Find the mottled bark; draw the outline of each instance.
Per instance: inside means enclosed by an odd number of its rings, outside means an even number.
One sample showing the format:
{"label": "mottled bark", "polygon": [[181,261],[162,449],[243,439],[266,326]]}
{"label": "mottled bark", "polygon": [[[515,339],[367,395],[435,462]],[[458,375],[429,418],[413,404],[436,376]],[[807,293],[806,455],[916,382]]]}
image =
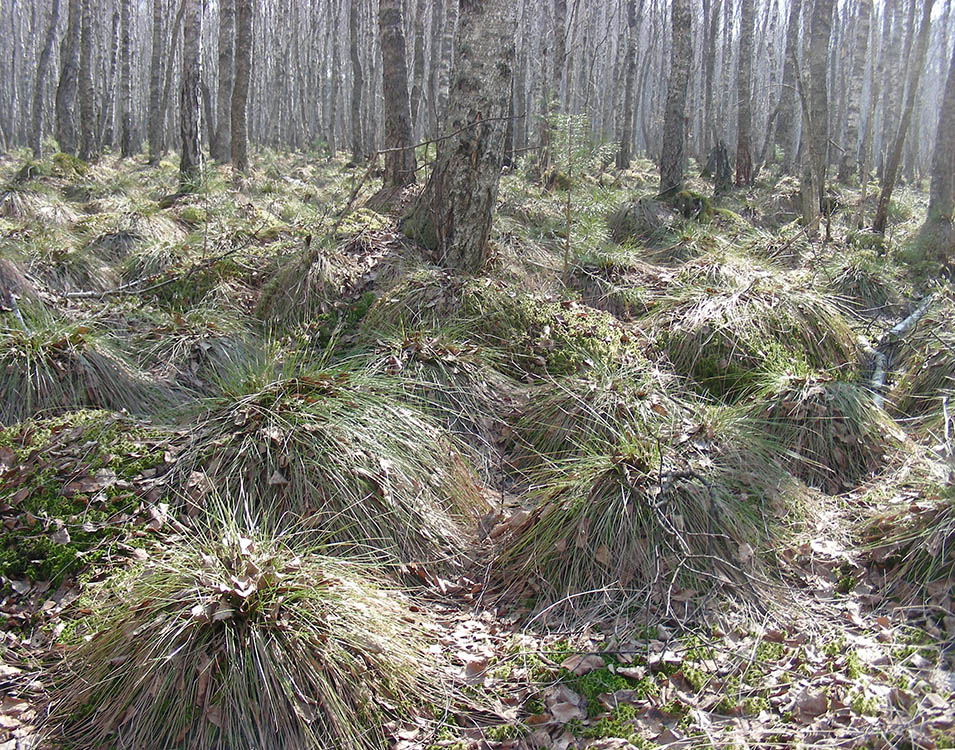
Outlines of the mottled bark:
{"label": "mottled bark", "polygon": [[232,160],[235,170],[243,174],[248,173],[248,123],[247,106],[252,68],[252,0],[236,0],[236,37],[235,60],[235,77],[230,109]]}
{"label": "mottled bark", "polygon": [[412,135],[404,27],[401,9],[401,0],[379,0],[379,22],[382,56],[384,123],[384,186],[389,187],[401,187],[415,182],[416,164]]}
{"label": "mottled bark", "polygon": [[183,55],[181,71],[180,106],[180,127],[181,143],[180,166],[180,192],[185,193],[198,191],[201,183],[200,116],[201,35],[202,23],[202,0],[185,0],[185,11],[183,25]]}
{"label": "mottled bark", "polygon": [[79,146],[79,157],[85,161],[91,161],[96,153],[96,138],[95,127],[96,123],[92,74],[92,47],[93,37],[92,14],[92,0],[84,0],[83,5],[81,23],[81,37],[78,76],[79,120],[80,141]]}
{"label": "mottled bark", "polygon": [[115,102],[116,98],[115,84],[117,73],[119,53],[120,33],[120,14],[118,10],[113,12],[111,25],[109,65],[106,83],[101,99],[99,127],[99,147],[101,152],[105,148],[112,149],[115,145]]}
{"label": "mottled bark", "polygon": [[754,0],[741,0],[741,25],[736,85],[737,89],[737,121],[736,186],[749,186],[752,181],[752,150],[751,146],[752,110],[753,43],[755,20]]}
{"label": "mottled bark", "polygon": [[152,0],[152,25],[148,104],[148,137],[149,159],[150,164],[158,163],[163,149],[163,136],[164,114],[161,109],[162,101],[163,59],[162,51],[163,39],[163,0]]}
{"label": "mottled bark", "polygon": [[663,135],[660,162],[660,196],[668,196],[682,189],[684,182],[686,132],[685,110],[690,69],[693,58],[691,26],[691,12],[689,0],[673,0],[671,11],[671,60],[664,116]]}
{"label": "mottled bark", "polygon": [[804,125],[806,133],[805,143],[807,152],[803,167],[802,188],[802,203],[804,223],[814,232],[818,226],[822,197],[824,193],[828,160],[829,117],[828,98],[829,47],[831,39],[833,0],[816,0],[811,19],[809,57],[808,111],[804,106]]}
{"label": "mottled bark", "polygon": [[461,11],[448,113],[448,136],[439,143],[436,161],[430,180],[403,222],[405,233],[433,251],[436,262],[445,267],[464,272],[477,272],[488,259],[492,216],[497,196],[506,127],[505,122],[511,85],[515,27],[515,4],[510,0],[460,0]]}
{"label": "mottled bark", "polygon": [[56,135],[60,151],[75,155],[77,151],[77,132],[74,112],[78,83],[81,23],[83,0],[69,0],[67,28],[60,49],[60,73],[55,102],[55,113]]}
{"label": "mottled bark", "polygon": [[427,0],[417,0],[415,13],[414,34],[413,69],[413,83],[411,93],[411,114],[415,138],[423,134],[423,113],[422,102],[424,94],[425,72],[426,59],[425,54],[425,16],[427,9]]}
{"label": "mottled bark", "polygon": [[120,23],[121,27],[120,78],[120,133],[121,155],[125,158],[132,156],[138,148],[134,143],[134,134],[132,88],[132,49],[131,45],[132,5],[132,0],[121,0],[121,14]]}
{"label": "mottled bark", "polygon": [[463,3],[469,0],[444,0],[444,24],[442,30],[436,109],[439,126],[443,123],[448,107],[450,92],[452,69],[452,62],[454,57],[455,35],[458,20],[459,2]]}
{"label": "mottled bark", "polygon": [[859,130],[861,93],[863,88],[868,54],[868,42],[872,9],[872,0],[858,0],[858,12],[856,23],[852,72],[848,87],[846,133],[839,170],[838,178],[841,183],[848,183],[855,175],[859,164],[860,148]]}
{"label": "mottled bark", "polygon": [[231,159],[231,125],[230,118],[233,83],[234,52],[235,42],[235,0],[220,0],[219,7],[217,103],[216,109],[217,117],[211,152],[212,158],[220,163],[228,163]]}
{"label": "mottled bark", "polygon": [[924,0],[922,17],[918,36],[910,62],[906,96],[899,127],[885,166],[883,182],[873,226],[874,231],[884,233],[887,224],[888,206],[898,176],[904,143],[911,120],[927,51],[931,27],[931,16],[934,0]]}
{"label": "mottled bark", "polygon": [[31,108],[31,121],[32,125],[30,146],[35,157],[41,156],[41,144],[43,133],[43,108],[46,79],[49,71],[51,57],[56,38],[56,34],[59,17],[60,0],[52,0],[51,12],[44,43],[38,61],[36,77]]}

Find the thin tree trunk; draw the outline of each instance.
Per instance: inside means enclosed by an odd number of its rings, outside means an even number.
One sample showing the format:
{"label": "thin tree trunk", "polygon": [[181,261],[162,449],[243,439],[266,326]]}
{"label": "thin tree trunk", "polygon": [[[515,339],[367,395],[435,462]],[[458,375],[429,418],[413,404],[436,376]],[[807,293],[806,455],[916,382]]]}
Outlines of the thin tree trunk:
{"label": "thin tree trunk", "polygon": [[919,34],[911,60],[904,108],[892,149],[886,163],[883,183],[873,225],[874,232],[884,233],[887,222],[888,206],[898,175],[904,143],[911,120],[916,96],[919,86],[922,70],[924,66],[931,26],[931,13],[935,0],[924,0],[923,11]]}
{"label": "thin tree trunk", "polygon": [[246,174],[249,168],[248,155],[248,124],[247,107],[252,68],[252,0],[236,0],[236,37],[235,60],[235,77],[230,109],[232,162],[235,170],[242,174]]}
{"label": "thin tree trunk", "polygon": [[235,0],[220,0],[219,11],[218,50],[217,111],[216,126],[212,148],[212,159],[222,163],[228,163],[231,159],[231,128],[230,115],[233,84],[233,72],[235,48]]}
{"label": "thin tree trunk", "polygon": [[[955,45],[953,45],[952,56],[949,66],[946,84],[939,116],[933,155],[929,205],[926,220],[920,233],[920,243],[922,254],[928,257],[940,257],[950,268],[955,262],[955,218],[955,136]],[[943,44],[942,53],[946,51]]]}
{"label": "thin tree trunk", "polygon": [[171,42],[169,48],[169,58],[165,66],[165,77],[160,108],[162,120],[163,143],[162,150],[166,149],[166,121],[169,111],[169,102],[172,94],[173,76],[175,69],[174,61],[176,56],[179,38],[182,28],[185,11],[189,0],[180,0],[179,8],[173,23]]}
{"label": "thin tree trunk", "polygon": [[833,0],[816,0],[812,13],[810,34],[808,110],[804,104],[804,119],[807,135],[804,139],[807,149],[803,170],[802,189],[802,202],[804,222],[811,234],[817,230],[822,198],[825,190],[829,132],[828,85],[829,54],[832,26]]}
{"label": "thin tree trunk", "polygon": [[752,105],[753,42],[755,18],[754,0],[741,0],[741,23],[738,66],[737,71],[737,127],[736,186],[749,186],[752,181],[752,155],[751,151]]}
{"label": "thin tree trunk", "polygon": [[79,114],[80,135],[79,156],[83,161],[92,161],[96,150],[94,95],[92,75],[92,39],[93,35],[92,20],[92,0],[84,0],[82,12],[80,53],[78,74]]}
{"label": "thin tree trunk", "polygon": [[53,48],[56,38],[56,34],[59,17],[60,0],[52,0],[50,19],[43,47],[39,57],[31,109],[32,130],[31,135],[31,149],[35,157],[40,158],[42,149],[44,91]]}
{"label": "thin tree trunk", "polygon": [[121,155],[125,158],[131,157],[137,149],[134,143],[134,134],[132,88],[132,41],[131,36],[132,16],[132,0],[121,0],[121,43],[120,86],[121,122]]}
{"label": "thin tree trunk", "polygon": [[349,12],[350,53],[353,71],[351,106],[351,118],[352,136],[351,140],[352,160],[356,164],[364,161],[367,155],[365,145],[362,101],[364,85],[364,78],[362,64],[360,56],[360,29],[359,0],[351,0]]}
{"label": "thin tree trunk", "polygon": [[638,20],[642,15],[644,1],[640,0],[640,5],[638,10],[636,0],[628,0],[627,9],[627,30],[625,72],[625,90],[618,151],[616,161],[617,168],[621,170],[628,169],[632,158],[633,128],[634,90],[636,71]]}
{"label": "thin tree trunk", "polygon": [[858,15],[856,21],[853,68],[848,88],[848,107],[846,133],[839,171],[838,178],[841,183],[846,184],[853,178],[859,165],[860,145],[859,133],[860,103],[866,68],[872,9],[872,0],[858,0]]}
{"label": "thin tree trunk", "polygon": [[180,192],[185,193],[196,192],[201,184],[200,114],[202,7],[202,0],[185,0],[185,6],[180,98],[180,127],[181,143],[180,166]]}
{"label": "thin tree trunk", "polygon": [[112,149],[115,145],[115,84],[118,67],[120,36],[120,14],[118,10],[113,12],[110,37],[111,41],[108,69],[102,100],[99,133],[99,148],[101,152],[104,148]]}
{"label": "thin tree trunk", "polygon": [[424,93],[425,65],[425,16],[427,8],[427,0],[417,0],[415,13],[414,34],[413,69],[413,82],[411,94],[411,114],[415,137],[421,136],[423,132],[423,118],[422,100]]}
{"label": "thin tree trunk", "polygon": [[78,83],[79,53],[83,0],[69,0],[67,29],[61,45],[60,74],[55,101],[56,135],[60,152],[76,155],[77,150],[77,132],[74,112]]}
{"label": "thin tree trunk", "polygon": [[798,98],[797,83],[795,71],[798,57],[800,21],[802,14],[802,0],[792,0],[788,17],[782,89],[780,103],[779,121],[783,124],[777,131],[777,143],[783,150],[785,155],[783,166],[786,172],[791,172],[795,163],[798,141],[799,124],[797,104]]}
{"label": "thin tree trunk", "polygon": [[497,196],[506,127],[505,122],[511,85],[515,29],[515,4],[510,0],[461,0],[460,28],[448,112],[448,136],[438,144],[437,159],[430,180],[403,222],[404,232],[433,251],[437,262],[444,267],[466,272],[477,272],[488,259],[492,215]]}
{"label": "thin tree trunk", "polygon": [[148,115],[148,134],[149,164],[158,164],[163,148],[163,136],[164,114],[161,108],[162,100],[163,63],[162,54],[163,30],[163,0],[152,0],[152,31],[149,88]]}
{"label": "thin tree trunk", "polygon": [[693,58],[691,26],[691,13],[689,0],[673,0],[671,11],[671,62],[665,109],[660,166],[660,195],[666,197],[682,189],[684,182],[686,127],[685,109],[690,69]]}

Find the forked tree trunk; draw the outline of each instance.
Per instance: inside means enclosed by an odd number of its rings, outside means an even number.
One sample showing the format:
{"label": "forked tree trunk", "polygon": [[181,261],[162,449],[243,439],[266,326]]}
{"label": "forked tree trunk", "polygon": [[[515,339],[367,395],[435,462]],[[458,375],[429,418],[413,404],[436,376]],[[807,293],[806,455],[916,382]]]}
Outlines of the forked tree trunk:
{"label": "forked tree trunk", "polygon": [[671,12],[671,62],[665,109],[660,165],[660,196],[666,197],[682,189],[684,181],[686,128],[685,108],[690,69],[692,62],[691,10],[689,0],[673,0]]}
{"label": "forked tree trunk", "polygon": [[247,105],[252,66],[252,0],[236,0],[236,27],[235,78],[230,108],[232,161],[235,170],[242,174],[248,173],[248,124]]}
{"label": "forked tree trunk", "polygon": [[185,0],[185,11],[183,25],[183,52],[180,95],[180,126],[181,144],[180,167],[180,192],[185,193],[195,192],[199,189],[201,181],[200,119],[201,105],[200,97],[202,0]]}
{"label": "forked tree trunk", "polygon": [[43,133],[43,113],[44,91],[58,24],[60,0],[53,0],[49,22],[45,39],[38,61],[36,79],[31,108],[32,129],[31,134],[31,149],[35,157],[41,157],[41,145]]}
{"label": "forked tree trunk", "polygon": [[231,127],[230,116],[233,85],[233,72],[235,48],[235,0],[220,0],[219,11],[218,50],[217,110],[216,126],[212,146],[212,158],[221,163],[228,163],[231,159]]}
{"label": "forked tree trunk", "polygon": [[737,105],[738,119],[737,130],[736,175],[736,186],[749,186],[752,181],[752,150],[751,146],[752,112],[751,98],[753,62],[753,41],[755,21],[754,0],[741,0],[741,25],[737,74]]}
{"label": "forked tree trunk", "polygon": [[931,28],[931,16],[934,0],[924,0],[922,19],[916,44],[910,61],[909,76],[903,112],[892,148],[885,166],[883,182],[873,226],[875,232],[884,233],[887,222],[888,206],[898,175],[906,136],[912,117],[915,100],[925,60]]}
{"label": "forked tree trunk", "polygon": [[77,151],[77,133],[74,112],[78,82],[79,54],[83,0],[69,0],[67,29],[61,45],[60,56],[60,73],[55,102],[56,135],[59,150],[65,153],[75,155]]}
{"label": "forked tree trunk", "polygon": [[389,187],[401,187],[415,183],[416,163],[412,136],[404,28],[400,0],[379,0],[379,21],[381,42],[384,110],[384,186]]}
{"label": "forked tree trunk", "polygon": [[515,29],[515,3],[511,0],[461,0],[457,42],[448,110],[447,137],[438,144],[437,158],[430,180],[403,221],[405,233],[433,251],[436,262],[447,268],[465,272],[476,272],[485,264],[488,255],[492,216],[497,196],[506,130],[505,122],[511,85]]}
{"label": "forked tree trunk", "polygon": [[137,151],[134,143],[134,130],[132,110],[132,65],[131,24],[132,0],[122,0],[120,22],[121,26],[120,81],[120,101],[121,155],[125,158],[131,157]]}

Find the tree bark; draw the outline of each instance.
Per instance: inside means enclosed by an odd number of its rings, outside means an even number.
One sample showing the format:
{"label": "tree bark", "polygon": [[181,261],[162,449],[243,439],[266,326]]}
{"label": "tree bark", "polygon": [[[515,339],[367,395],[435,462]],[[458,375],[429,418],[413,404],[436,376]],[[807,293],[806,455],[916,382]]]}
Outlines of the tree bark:
{"label": "tree bark", "polygon": [[481,270],[488,258],[492,216],[497,197],[506,127],[505,123],[511,86],[515,27],[515,4],[510,0],[461,0],[459,27],[448,113],[448,136],[438,144],[437,158],[430,180],[402,223],[405,233],[433,251],[437,263],[453,270],[471,272]]}
{"label": "tree bark", "polygon": [[79,157],[85,161],[92,161],[96,151],[95,117],[94,98],[92,74],[92,43],[93,39],[92,16],[92,0],[83,0],[83,5],[81,23],[81,38],[78,77],[80,141],[79,148]]}
{"label": "tree bark", "polygon": [[67,29],[61,45],[60,66],[60,73],[55,102],[56,136],[60,152],[77,155],[77,132],[74,114],[78,82],[79,54],[83,0],[69,0]]}
{"label": "tree bark", "polygon": [[749,186],[752,182],[752,156],[751,141],[752,119],[752,104],[753,42],[755,19],[754,0],[741,0],[741,23],[737,77],[737,119],[736,186]]}
{"label": "tree bark", "polygon": [[829,49],[831,39],[833,0],[816,0],[812,11],[810,37],[808,102],[804,102],[804,128],[807,134],[804,140],[807,150],[803,168],[802,189],[803,220],[811,235],[817,230],[822,198],[824,193],[828,160],[829,116],[828,95]]}
{"label": "tree bark", "polygon": [[134,143],[134,135],[132,91],[132,49],[131,30],[132,0],[121,0],[121,34],[120,73],[121,135],[120,139],[121,147],[121,157],[126,158],[131,157],[137,149]]}
{"label": "tree bark", "polygon": [[152,31],[149,88],[148,115],[148,134],[149,164],[158,164],[163,148],[163,136],[164,114],[162,110],[162,91],[163,69],[162,49],[163,35],[163,0],[152,0]]}
{"label": "tree bark", "polygon": [[792,0],[787,23],[787,37],[785,51],[782,88],[779,112],[779,120],[782,124],[777,130],[777,144],[784,150],[784,170],[791,172],[795,163],[798,146],[799,123],[797,106],[798,96],[796,74],[796,62],[798,57],[800,21],[802,14],[802,0]]}
{"label": "tree bark", "polygon": [[42,149],[41,145],[43,133],[43,115],[44,91],[53,48],[56,38],[56,34],[59,17],[60,0],[52,0],[52,4],[49,23],[43,47],[39,56],[31,110],[32,129],[31,134],[31,147],[34,157],[40,158]]}
{"label": "tree bark", "polygon": [[882,188],[872,229],[879,234],[884,233],[887,222],[888,207],[898,174],[905,140],[912,117],[915,100],[925,62],[931,28],[931,16],[934,0],[924,0],[922,17],[917,41],[910,62],[909,76],[905,101],[901,119],[891,152],[886,163]]}
{"label": "tree bark", "polygon": [[367,156],[365,145],[362,101],[364,85],[364,77],[360,53],[360,25],[359,4],[360,0],[351,0],[349,14],[350,54],[353,72],[351,106],[351,139],[352,161],[357,164],[363,162]]}
{"label": "tree bark", "polygon": [[415,183],[416,163],[412,134],[404,28],[400,0],[379,0],[379,23],[381,43],[384,110],[384,186],[389,187],[401,187]]}
{"label": "tree bark", "polygon": [[425,66],[426,62],[425,55],[425,15],[427,8],[427,0],[417,0],[415,13],[414,34],[413,69],[413,82],[411,94],[411,113],[414,137],[420,137],[423,133],[423,119],[422,100],[424,93]]}
{"label": "tree bark", "polygon": [[953,45],[952,56],[949,66],[946,84],[939,116],[932,162],[930,198],[926,221],[920,233],[920,244],[923,255],[939,257],[950,267],[955,263],[955,197],[955,124],[955,45]]}
{"label": "tree bark", "polygon": [[202,0],[185,0],[185,11],[183,25],[183,53],[181,73],[180,104],[180,127],[181,143],[180,166],[180,193],[196,192],[201,184],[200,115],[201,109],[200,97],[202,10]]}
{"label": "tree bark", "polygon": [[221,163],[228,163],[231,159],[231,127],[230,116],[233,85],[233,72],[235,49],[235,0],[220,0],[219,11],[218,50],[217,111],[216,125],[212,148],[212,158]]}
{"label": "tree bark", "polygon": [[235,77],[230,108],[232,161],[234,169],[242,174],[248,173],[248,123],[247,106],[252,67],[252,0],[236,0],[236,37],[235,60]]}
{"label": "tree bark", "polygon": [[625,72],[625,89],[619,141],[619,148],[616,159],[616,167],[621,170],[628,169],[632,158],[634,93],[636,70],[638,20],[642,15],[644,0],[640,0],[640,6],[638,11],[636,0],[628,0],[627,7],[627,30]]}
{"label": "tree bark", "polygon": [[860,148],[859,129],[861,95],[864,83],[872,9],[872,0],[858,0],[858,15],[856,21],[853,67],[847,93],[848,98],[846,135],[839,169],[838,180],[845,185],[853,178],[859,165]]}
{"label": "tree bark", "polygon": [[673,0],[671,11],[671,61],[664,117],[663,136],[660,163],[660,195],[666,197],[682,189],[684,182],[686,127],[685,108],[690,69],[693,58],[691,26],[691,13],[689,0]]}

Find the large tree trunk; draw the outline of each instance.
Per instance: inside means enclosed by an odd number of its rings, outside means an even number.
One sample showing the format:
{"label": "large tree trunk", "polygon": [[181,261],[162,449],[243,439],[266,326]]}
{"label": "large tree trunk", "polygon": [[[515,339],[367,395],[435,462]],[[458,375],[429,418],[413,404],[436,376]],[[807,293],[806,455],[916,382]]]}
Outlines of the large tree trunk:
{"label": "large tree trunk", "polygon": [[803,166],[802,187],[803,219],[811,234],[817,230],[822,198],[825,188],[828,153],[829,124],[828,93],[829,49],[831,39],[833,0],[815,0],[811,20],[809,58],[809,76],[808,97],[803,106],[806,153]]}
{"label": "large tree trunk", "polygon": [[403,222],[405,233],[433,251],[436,261],[444,267],[466,272],[477,272],[487,261],[493,209],[496,203],[506,128],[505,122],[511,85],[515,28],[515,5],[512,0],[461,0],[459,27],[448,113],[448,136],[439,143],[436,161],[430,180]]}
{"label": "large tree trunk", "polygon": [[218,50],[217,110],[216,126],[212,146],[212,159],[222,163],[228,163],[231,159],[231,125],[230,118],[233,77],[235,34],[235,0],[220,0],[219,11]]}
{"label": "large tree trunk", "polygon": [[933,155],[929,206],[926,221],[921,230],[919,241],[922,254],[927,257],[940,259],[950,267],[955,264],[955,192],[955,117],[955,45],[953,47],[942,104],[939,116]]}
{"label": "large tree trunk", "polygon": [[384,162],[384,186],[389,187],[402,187],[415,182],[416,162],[412,136],[404,26],[401,9],[401,0],[379,0],[379,21],[381,42],[384,110],[384,143],[385,147]]}
{"label": "large tree trunk", "polygon": [[663,136],[660,161],[660,195],[666,197],[682,189],[684,181],[686,128],[685,108],[690,69],[693,58],[691,26],[691,13],[689,0],[673,0],[671,12],[671,61],[664,117]]}
{"label": "large tree trunk", "polygon": [[163,134],[164,114],[161,109],[162,98],[163,63],[162,54],[163,32],[163,0],[152,0],[152,31],[149,88],[148,113],[148,134],[149,164],[158,164],[163,148]]}
{"label": "large tree trunk", "polygon": [[887,221],[888,206],[898,175],[905,140],[912,117],[915,100],[925,60],[931,28],[931,13],[935,0],[924,0],[923,11],[918,38],[911,58],[905,103],[900,123],[892,148],[885,166],[883,182],[873,226],[875,232],[884,233]]}
{"label": "large tree trunk", "polygon": [[838,180],[845,185],[855,175],[859,162],[860,147],[859,136],[860,104],[865,75],[872,8],[872,0],[858,0],[858,11],[856,26],[853,67],[847,93],[848,98],[846,135],[839,169]]}
{"label": "large tree trunk", "polygon": [[620,119],[619,149],[616,158],[616,167],[621,170],[628,169],[632,158],[634,93],[636,70],[638,19],[642,16],[643,0],[640,0],[640,7],[638,12],[636,0],[628,0],[627,7],[627,30],[625,72],[625,88],[623,108]]}
{"label": "large tree trunk", "polygon": [[53,0],[51,10],[49,23],[43,47],[39,57],[31,109],[32,126],[30,147],[35,157],[41,157],[41,146],[43,131],[43,115],[44,91],[58,24],[60,0]]}
{"label": "large tree trunk", "polygon": [[69,0],[67,29],[60,48],[60,73],[55,102],[56,137],[60,151],[75,155],[77,151],[77,133],[74,115],[78,82],[79,54],[83,0]]}
{"label": "large tree trunk", "polygon": [[185,5],[180,100],[180,124],[181,144],[180,167],[180,192],[184,193],[195,192],[200,188],[201,180],[200,120],[201,105],[200,98],[202,6],[202,0],[185,0]]}
{"label": "large tree trunk", "polygon": [[123,158],[131,157],[137,149],[138,144],[134,144],[134,128],[132,111],[133,107],[132,96],[132,51],[131,30],[132,0],[121,0],[121,10],[120,99],[121,154]]}
{"label": "large tree trunk", "polygon": [[783,80],[778,119],[781,125],[777,130],[777,143],[784,151],[784,169],[788,172],[792,172],[798,149],[799,122],[797,104],[798,99],[797,94],[796,65],[798,54],[800,20],[802,13],[802,0],[792,0],[790,7],[787,25],[787,36],[784,59]]}
{"label": "large tree trunk", "polygon": [[247,105],[252,69],[252,0],[236,0],[236,27],[235,78],[230,109],[232,162],[235,170],[243,174],[248,173],[248,126]]}
{"label": "large tree trunk", "polygon": [[79,93],[80,136],[79,157],[85,161],[91,161],[96,151],[95,114],[92,72],[92,43],[93,39],[92,10],[92,0],[84,0],[83,4],[81,26],[81,38],[78,77]]}
{"label": "large tree trunk", "polygon": [[352,161],[357,164],[364,161],[367,155],[365,145],[362,101],[364,85],[364,77],[360,53],[360,29],[359,0],[351,0],[349,14],[350,54],[353,72],[351,106],[351,139]]}
{"label": "large tree trunk", "polygon": [[737,110],[738,114],[736,164],[736,186],[749,186],[752,181],[752,156],[751,141],[752,119],[752,102],[753,42],[755,19],[754,0],[741,0],[741,25],[737,74]]}

